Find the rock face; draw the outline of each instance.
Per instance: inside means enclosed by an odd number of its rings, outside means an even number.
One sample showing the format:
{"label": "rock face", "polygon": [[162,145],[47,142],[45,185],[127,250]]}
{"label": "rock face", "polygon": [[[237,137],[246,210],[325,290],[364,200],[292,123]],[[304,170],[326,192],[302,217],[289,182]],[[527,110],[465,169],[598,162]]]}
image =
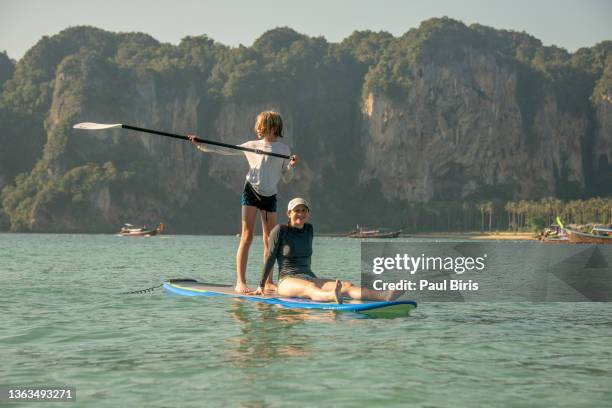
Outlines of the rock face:
{"label": "rock face", "polygon": [[368,94],[362,102],[367,128],[363,135],[362,142],[367,155],[362,174],[362,180],[376,179],[385,181],[381,190],[386,199],[424,202],[454,200],[482,196],[488,187],[497,186],[505,190],[498,192],[500,196],[523,198],[558,195],[557,181],[563,177],[566,182],[574,183],[581,189],[586,188],[583,159],[581,149],[589,126],[588,118],[560,111],[552,92],[545,90],[542,103],[537,109],[533,123],[527,123],[517,100],[517,74],[507,67],[501,65],[490,55],[479,55],[467,50],[465,60],[450,66],[416,65],[413,70],[421,72],[402,101],[394,101],[384,95]]}
{"label": "rock face", "polygon": [[597,119],[596,124],[595,139],[593,144],[592,157],[594,165],[593,180],[594,188],[603,191],[610,191],[612,183],[612,89],[608,89],[608,93],[601,93],[597,99],[597,112],[596,110]]}
{"label": "rock face", "polygon": [[[254,137],[252,130],[256,115],[263,110],[279,110],[285,120],[284,140],[301,158],[293,182],[279,186],[279,213],[293,195],[305,196],[313,202],[313,220],[319,230],[345,230],[357,223],[398,225],[406,219],[411,203],[492,199],[529,199],[551,196],[563,198],[612,194],[612,90],[611,86],[612,43],[608,42],[572,55],[523,34],[498,31],[478,26],[468,27],[451,19],[430,20],[398,39],[384,33],[359,32],[337,45],[283,28],[267,32],[250,48],[229,49],[204,37],[186,38],[179,46],[163,45],[143,34],[115,34],[86,27],[74,28],[42,40],[18,63],[0,98],[0,116],[8,126],[0,137],[12,147],[0,151],[0,185],[3,189],[0,227],[29,231],[114,231],[124,222],[139,224],[164,222],[171,233],[236,233],[240,227],[240,195],[247,167],[245,158],[201,153],[188,143],[152,135],[122,130],[87,132],[71,129],[79,121],[120,122],[238,144]],[[21,162],[15,157],[22,151],[34,152],[32,158]]]}

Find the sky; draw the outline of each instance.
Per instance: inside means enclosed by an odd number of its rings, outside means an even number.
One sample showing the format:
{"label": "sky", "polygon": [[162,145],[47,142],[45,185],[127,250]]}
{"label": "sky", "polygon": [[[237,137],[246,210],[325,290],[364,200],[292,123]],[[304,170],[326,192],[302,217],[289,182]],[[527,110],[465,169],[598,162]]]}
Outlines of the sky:
{"label": "sky", "polygon": [[447,16],[468,24],[477,23],[500,29],[524,31],[540,39],[546,45],[557,45],[572,52],[581,47],[589,47],[605,40],[612,40],[612,0],[462,0],[352,0],[267,0],[263,1],[249,0],[177,0],[169,1],[139,0],[0,0],[0,51],[5,50],[10,57],[17,60],[44,35],[53,35],[68,27],[78,25],[91,25],[111,31],[131,32],[136,31],[147,33],[162,42],[178,43],[185,36],[207,35],[216,41],[230,46],[249,45],[267,30],[285,25],[307,35],[323,36],[332,42],[339,42],[356,30],[388,31],[397,37],[429,18]]}

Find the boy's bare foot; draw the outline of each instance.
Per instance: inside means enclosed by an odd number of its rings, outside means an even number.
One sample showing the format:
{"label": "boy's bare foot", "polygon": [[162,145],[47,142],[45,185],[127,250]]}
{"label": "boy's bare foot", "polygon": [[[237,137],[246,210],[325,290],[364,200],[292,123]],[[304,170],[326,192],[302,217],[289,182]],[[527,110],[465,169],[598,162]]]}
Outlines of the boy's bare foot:
{"label": "boy's bare foot", "polygon": [[332,300],[338,304],[342,304],[343,303],[341,294],[342,284],[340,280],[336,280],[335,283],[336,284],[333,292],[333,296]]}
{"label": "boy's bare foot", "polygon": [[236,293],[245,294],[253,291],[251,290],[253,289],[248,288],[246,284],[247,283],[238,282],[235,287],[234,289]]}

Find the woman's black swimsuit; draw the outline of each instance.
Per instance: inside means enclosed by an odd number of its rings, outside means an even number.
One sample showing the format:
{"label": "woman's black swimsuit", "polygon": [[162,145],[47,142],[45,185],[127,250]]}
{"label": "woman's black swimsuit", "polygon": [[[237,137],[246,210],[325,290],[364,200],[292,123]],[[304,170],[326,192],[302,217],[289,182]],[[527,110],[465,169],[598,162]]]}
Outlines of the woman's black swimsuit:
{"label": "woman's black swimsuit", "polygon": [[313,233],[313,226],[307,222],[303,228],[296,228],[285,225],[278,225],[273,228],[269,237],[269,244],[267,257],[263,268],[260,286],[263,288],[276,262],[278,263],[279,271],[279,280],[296,275],[305,275],[316,279],[316,275],[311,271],[311,264]]}

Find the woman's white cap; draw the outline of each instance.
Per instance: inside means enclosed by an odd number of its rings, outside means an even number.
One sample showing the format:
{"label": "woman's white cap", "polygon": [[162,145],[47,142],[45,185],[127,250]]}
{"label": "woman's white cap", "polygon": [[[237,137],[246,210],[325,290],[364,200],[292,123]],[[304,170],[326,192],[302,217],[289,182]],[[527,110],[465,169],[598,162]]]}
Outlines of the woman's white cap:
{"label": "woman's white cap", "polygon": [[310,209],[310,205],[305,199],[301,198],[298,197],[291,200],[288,204],[287,211],[291,211],[296,207],[299,205],[303,205],[307,207],[309,211]]}

